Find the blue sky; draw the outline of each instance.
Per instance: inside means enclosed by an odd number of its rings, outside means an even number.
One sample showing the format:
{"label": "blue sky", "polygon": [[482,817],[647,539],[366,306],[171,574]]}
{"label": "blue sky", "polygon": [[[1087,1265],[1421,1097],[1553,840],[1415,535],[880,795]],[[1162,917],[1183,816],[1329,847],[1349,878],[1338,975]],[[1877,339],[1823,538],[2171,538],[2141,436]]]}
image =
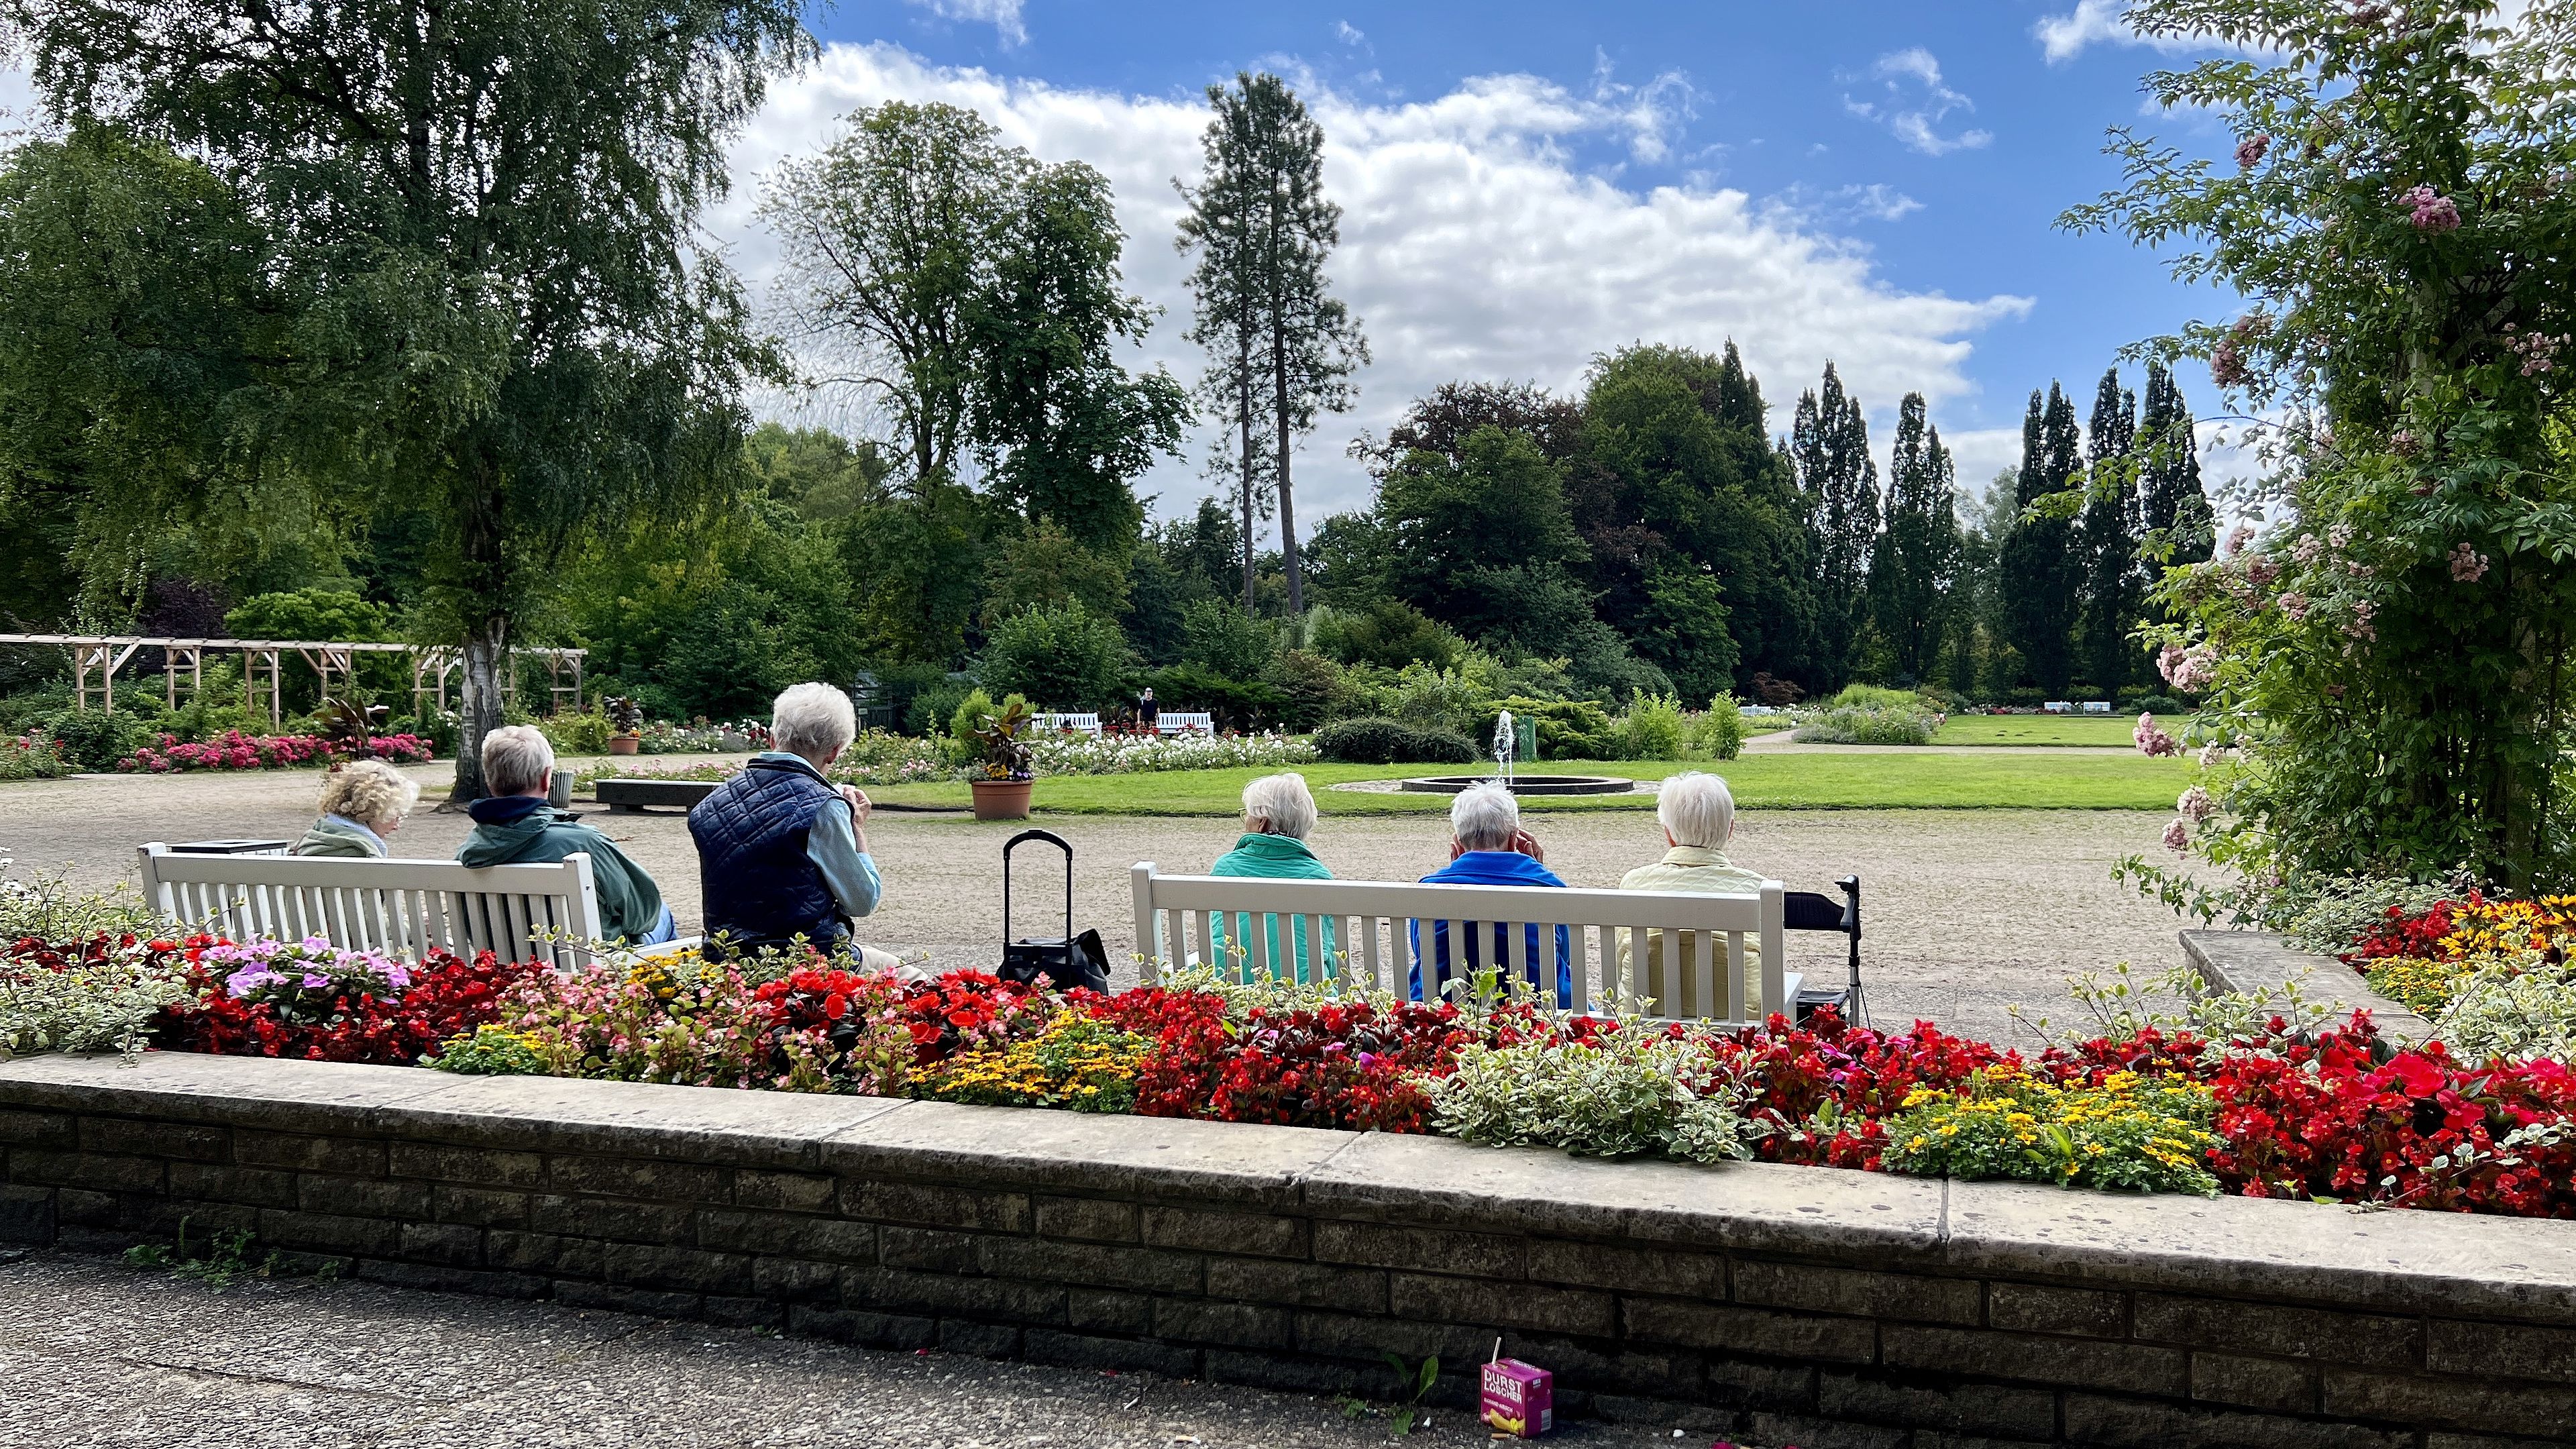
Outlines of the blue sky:
{"label": "blue sky", "polygon": [[[1349,210],[1337,279],[1367,323],[1376,355],[1355,414],[1327,420],[1305,451],[1305,512],[1365,501],[1366,484],[1341,447],[1440,378],[1512,376],[1570,388],[1590,353],[1637,338],[1714,347],[1733,334],[1744,346],[1785,430],[1789,404],[1832,356],[1868,407],[1881,454],[1900,393],[1923,389],[1970,482],[2011,460],[2028,391],[2058,377],[2085,400],[2120,344],[2228,306],[2169,281],[2159,259],[2117,240],[2058,232],[2056,214],[2117,180],[2101,148],[2105,127],[2130,124],[2212,153],[2232,145],[2202,118],[2148,114],[2138,84],[2146,69],[2189,57],[2135,44],[2106,0],[1987,0],[1936,6],[1847,2],[1549,6],[1520,3],[1204,5],[1145,0],[869,0],[819,15],[826,59],[767,110],[737,153],[737,200],[718,224],[757,283],[765,247],[744,214],[766,164],[824,141],[841,112],[895,95],[973,104],[1046,160],[1090,160],[1119,186],[1131,286],[1170,310],[1138,359],[1194,374],[1170,233],[1170,176],[1191,170],[1201,89],[1244,68],[1273,68],[1296,82],[1327,128],[1328,186]],[[1169,511],[1198,497],[1194,462],[1162,466],[1145,484]],[[2193,402],[2214,403],[2204,378],[2185,372]]]}

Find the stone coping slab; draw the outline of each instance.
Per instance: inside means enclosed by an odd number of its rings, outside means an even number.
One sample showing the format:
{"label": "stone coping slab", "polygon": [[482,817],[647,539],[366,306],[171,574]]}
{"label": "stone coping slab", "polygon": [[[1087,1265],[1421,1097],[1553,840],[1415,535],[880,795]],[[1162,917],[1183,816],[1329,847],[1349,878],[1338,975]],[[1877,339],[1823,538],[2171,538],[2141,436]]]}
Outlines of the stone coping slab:
{"label": "stone coping slab", "polygon": [[2347,1019],[2354,1009],[2367,1009],[2383,1034],[2405,1041],[2421,1041],[2433,1034],[2430,1022],[2397,1002],[2372,990],[2360,974],[2340,960],[2295,949],[2278,933],[2239,930],[2188,930],[2178,933],[2185,955],[2207,983],[2219,991],[2253,993],[2295,984],[2309,1001],[2332,1006],[2338,1019]]}
{"label": "stone coping slab", "polygon": [[42,1056],[0,1063],[0,1106],[496,1145],[538,1141],[562,1150],[821,1169],[835,1173],[1232,1207],[1294,1208],[1305,1215],[1453,1228],[1478,1225],[1567,1238],[1628,1239],[1945,1270],[2432,1312],[2567,1322],[2576,1318],[2576,1223],[2400,1210],[2368,1213],[2332,1204],[2097,1193],[2009,1183],[1947,1182],[1825,1168],[1586,1161],[1543,1150],[1482,1148],[1447,1139],[861,1098],[526,1077],[462,1078],[426,1070],[148,1052],[139,1058]]}

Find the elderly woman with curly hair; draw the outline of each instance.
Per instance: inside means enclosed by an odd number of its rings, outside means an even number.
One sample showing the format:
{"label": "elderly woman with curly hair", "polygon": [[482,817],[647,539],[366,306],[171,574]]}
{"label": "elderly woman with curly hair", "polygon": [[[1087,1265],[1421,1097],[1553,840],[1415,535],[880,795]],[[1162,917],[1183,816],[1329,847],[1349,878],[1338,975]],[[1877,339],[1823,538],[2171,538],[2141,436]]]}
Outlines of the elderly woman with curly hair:
{"label": "elderly woman with curly hair", "polygon": [[383,761],[365,758],[336,766],[326,775],[320,799],[320,815],[291,852],[298,856],[381,858],[391,854],[387,838],[397,830],[419,796],[420,786]]}

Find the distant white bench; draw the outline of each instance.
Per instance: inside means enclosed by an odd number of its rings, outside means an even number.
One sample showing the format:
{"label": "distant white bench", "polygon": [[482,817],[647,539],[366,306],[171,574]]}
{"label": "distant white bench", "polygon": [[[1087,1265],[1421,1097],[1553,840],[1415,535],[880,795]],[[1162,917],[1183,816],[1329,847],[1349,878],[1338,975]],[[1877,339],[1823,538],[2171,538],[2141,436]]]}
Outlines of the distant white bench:
{"label": "distant white bench", "polygon": [[[1218,961],[1217,933],[1227,941],[1223,969],[1238,979],[1296,976],[1295,963],[1269,961],[1271,928],[1255,919],[1239,933],[1222,919],[1237,914],[1278,917],[1282,950],[1300,933],[1318,954],[1329,928],[1335,947],[1321,974],[1345,988],[1405,992],[1415,962],[1407,927],[1419,924],[1427,956],[1434,923],[1448,922],[1450,980],[1467,975],[1463,947],[1471,931],[1489,948],[1498,923],[1506,926],[1508,962],[1512,979],[1531,980],[1528,925],[1537,926],[1541,983],[1552,982],[1553,927],[1568,927],[1572,1010],[1606,1013],[1617,994],[1648,995],[1649,932],[1664,932],[1666,942],[1695,939],[1689,954],[1693,979],[1678,983],[1679,1002],[1656,1001],[1649,1013],[1731,1026],[1757,1024],[1774,1014],[1794,1016],[1801,977],[1784,969],[1784,886],[1765,880],[1756,895],[1736,896],[1611,890],[1163,875],[1149,861],[1131,867],[1137,948],[1146,985],[1171,966]],[[1744,950],[1748,936],[1760,945],[1759,1000],[1744,1000]]]}
{"label": "distant white bench", "polygon": [[1043,715],[1041,729],[1046,732],[1076,731],[1096,735],[1102,732],[1102,722],[1097,712],[1051,712]]}
{"label": "distant white bench", "polygon": [[1191,731],[1214,733],[1212,712],[1163,712],[1158,715],[1157,725],[1158,733],[1166,735]]}
{"label": "distant white bench", "polygon": [[[562,969],[582,964],[588,954],[571,945],[603,935],[590,857],[576,852],[557,863],[471,867],[445,860],[180,854],[154,842],[139,850],[142,890],[147,902],[167,922],[205,929],[234,940],[322,938],[346,949],[375,951],[412,961],[437,948],[467,957],[488,948],[504,959],[543,959]],[[645,954],[664,954],[696,943],[688,939],[645,949]],[[567,944],[537,943],[539,933],[559,935]]]}

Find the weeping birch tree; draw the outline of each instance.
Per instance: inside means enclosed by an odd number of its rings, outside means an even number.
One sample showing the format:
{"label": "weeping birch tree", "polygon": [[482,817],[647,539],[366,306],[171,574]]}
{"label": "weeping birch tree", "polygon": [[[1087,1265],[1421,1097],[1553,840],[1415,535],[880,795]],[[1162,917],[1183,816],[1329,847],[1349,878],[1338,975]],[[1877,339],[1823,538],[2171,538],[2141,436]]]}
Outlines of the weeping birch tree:
{"label": "weeping birch tree", "polygon": [[[776,362],[750,331],[733,277],[699,238],[697,214],[726,188],[725,147],[777,77],[811,51],[795,5],[768,0],[608,0],[575,9],[503,2],[459,9],[404,0],[333,0],[282,9],[187,0],[8,0],[0,8],[55,124],[117,132],[199,162],[231,198],[232,226],[250,232],[262,332],[290,346],[252,356],[241,388],[172,427],[220,427],[224,469],[255,481],[265,506],[292,506],[296,492],[365,497],[431,517],[437,530],[427,632],[463,643],[465,713],[454,798],[481,796],[480,739],[500,722],[502,674],[514,636],[577,544],[601,530],[699,508],[731,487],[745,424],[742,387]],[[148,473],[131,484],[136,509],[176,508]]]}

